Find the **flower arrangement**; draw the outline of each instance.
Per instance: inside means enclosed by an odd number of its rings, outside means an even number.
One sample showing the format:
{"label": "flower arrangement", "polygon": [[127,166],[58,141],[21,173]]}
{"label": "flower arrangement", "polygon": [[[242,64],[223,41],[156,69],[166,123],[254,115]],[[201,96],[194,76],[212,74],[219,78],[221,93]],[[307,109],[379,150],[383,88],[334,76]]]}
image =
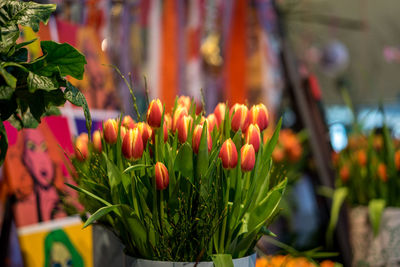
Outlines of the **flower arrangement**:
{"label": "flower arrangement", "polygon": [[245,105],[235,104],[229,109],[225,103],[218,104],[213,113],[205,117],[193,101],[188,97],[181,96],[176,101],[171,113],[167,112],[159,98],[150,102],[145,119],[138,114],[138,123],[129,116],[104,121],[102,131],[95,131],[91,143],[86,135],[79,136],[76,141],[76,157],[72,160],[76,170],[77,187],[69,185],[80,192],[80,200],[91,215],[86,221],[85,226],[96,221],[114,231],[123,243],[127,254],[139,258],[164,261],[193,262],[213,260],[215,264],[250,255],[258,239],[268,231],[265,227],[275,214],[286,185],[286,179],[270,175],[273,164],[271,155],[278,139],[281,122],[279,122],[273,135],[264,145],[263,134],[268,125],[268,113],[266,107],[261,104],[249,108]]}

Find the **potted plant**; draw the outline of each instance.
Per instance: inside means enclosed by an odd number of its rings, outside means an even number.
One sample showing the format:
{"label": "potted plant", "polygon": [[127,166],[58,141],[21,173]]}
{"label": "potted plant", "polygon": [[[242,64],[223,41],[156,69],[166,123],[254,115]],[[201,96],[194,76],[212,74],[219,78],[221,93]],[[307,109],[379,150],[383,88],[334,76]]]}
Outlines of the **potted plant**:
{"label": "potted plant", "polygon": [[268,125],[268,113],[264,105],[255,105],[249,110],[247,106],[236,104],[229,110],[224,102],[217,105],[213,113],[204,118],[203,112],[196,113],[196,104],[187,97],[179,97],[170,114],[158,98],[149,104],[145,119],[138,114],[138,123],[128,116],[108,120],[103,123],[103,130],[94,132],[93,142],[88,142],[87,134],[79,136],[76,141],[76,157],[72,160],[76,170],[77,187],[70,185],[80,192],[80,200],[91,215],[85,222],[85,227],[96,222],[109,228],[116,234],[125,246],[125,253],[132,257],[132,266],[182,266],[186,262],[201,266],[254,266],[255,261],[254,246],[263,233],[269,233],[265,226],[275,214],[286,185],[286,180],[270,175],[273,168],[271,155],[278,138],[281,121],[269,141],[263,144],[263,131]]}
{"label": "potted plant", "polygon": [[2,0],[0,4],[0,130],[0,166],[3,162],[8,148],[7,136],[3,122],[7,121],[19,130],[23,128],[36,128],[40,122],[43,116],[60,114],[57,107],[62,106],[67,100],[75,105],[83,107],[89,132],[91,127],[91,122],[89,110],[85,98],[81,92],[65,79],[67,75],[78,79],[82,79],[86,61],[84,56],[69,44],[61,44],[51,41],[41,41],[40,44],[43,55],[33,60],[28,60],[28,51],[25,46],[35,41],[35,39],[20,43],[16,43],[20,35],[19,25],[31,27],[35,32],[39,31],[39,22],[47,23],[51,13],[55,11],[57,5],[51,4],[42,4],[12,0]]}

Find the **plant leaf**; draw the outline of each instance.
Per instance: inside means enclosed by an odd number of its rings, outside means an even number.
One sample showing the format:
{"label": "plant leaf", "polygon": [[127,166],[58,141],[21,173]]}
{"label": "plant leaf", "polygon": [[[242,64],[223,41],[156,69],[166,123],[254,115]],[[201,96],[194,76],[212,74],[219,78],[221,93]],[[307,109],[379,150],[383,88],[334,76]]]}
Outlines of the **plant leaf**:
{"label": "plant leaf", "polygon": [[88,191],[82,188],[80,188],[71,184],[67,183],[64,183],[68,186],[77,191],[85,194],[99,201],[107,206],[113,206],[110,203],[103,199]]}
{"label": "plant leaf", "polygon": [[340,210],[344,201],[348,194],[348,189],[344,187],[340,187],[335,190],[333,195],[330,219],[327,230],[326,237],[328,244],[332,244],[333,234],[335,227],[336,227],[339,216]]}
{"label": "plant leaf", "polygon": [[93,214],[88,218],[83,227],[84,228],[85,228],[91,224],[95,221],[119,207],[119,205],[113,205],[109,206],[106,206],[99,209]]}
{"label": "plant leaf", "polygon": [[141,164],[135,164],[137,165],[133,165],[126,168],[123,172],[124,173],[131,172],[129,171],[142,170],[153,166],[150,165],[142,164]]}
{"label": "plant leaf", "polygon": [[176,158],[175,163],[174,169],[181,172],[183,176],[193,179],[193,154],[191,146],[188,143],[184,143],[179,150]]}
{"label": "plant leaf", "polygon": [[0,85],[0,100],[6,100],[11,98],[14,92],[14,89],[6,85],[2,85],[1,87]]}
{"label": "plant leaf", "polygon": [[0,27],[0,53],[7,53],[17,40],[19,36],[19,29],[17,25],[15,24],[11,24],[13,25],[1,26]]}
{"label": "plant leaf", "polygon": [[234,265],[232,259],[232,255],[230,254],[215,254],[211,256],[215,267],[234,267]]}
{"label": "plant leaf", "polygon": [[32,72],[29,72],[27,79],[27,81],[28,87],[30,92],[34,92],[37,90],[44,90],[49,91],[54,90],[58,88],[53,82],[50,78],[36,74]]}
{"label": "plant leaf", "polygon": [[16,84],[17,80],[13,75],[8,72],[2,67],[0,67],[0,73],[2,77],[3,77],[5,81],[8,85],[9,86],[14,89],[16,88]]}
{"label": "plant leaf", "polygon": [[372,199],[369,203],[368,207],[369,213],[369,218],[373,229],[374,235],[376,237],[379,231],[379,228],[381,220],[382,214],[386,204],[386,201],[383,199]]}

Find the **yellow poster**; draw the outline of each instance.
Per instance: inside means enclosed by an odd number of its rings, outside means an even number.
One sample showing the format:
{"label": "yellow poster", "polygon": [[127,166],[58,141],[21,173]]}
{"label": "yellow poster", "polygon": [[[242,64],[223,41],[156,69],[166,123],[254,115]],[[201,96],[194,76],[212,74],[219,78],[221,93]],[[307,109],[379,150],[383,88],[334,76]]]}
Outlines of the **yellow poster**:
{"label": "yellow poster", "polygon": [[61,219],[20,228],[18,232],[21,250],[26,267],[50,267],[54,266],[93,267],[92,233],[92,226],[82,229],[83,225],[79,217],[69,217]]}

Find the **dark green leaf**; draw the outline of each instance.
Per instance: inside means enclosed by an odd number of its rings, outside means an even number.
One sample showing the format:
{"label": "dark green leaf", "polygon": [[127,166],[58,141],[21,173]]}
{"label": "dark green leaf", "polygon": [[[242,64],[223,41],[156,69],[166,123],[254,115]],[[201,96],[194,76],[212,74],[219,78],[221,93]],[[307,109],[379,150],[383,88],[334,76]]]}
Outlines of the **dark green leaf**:
{"label": "dark green leaf", "polygon": [[10,49],[15,43],[19,36],[19,29],[17,25],[15,24],[11,24],[13,25],[1,26],[0,27],[0,53],[7,53]]}
{"label": "dark green leaf", "polygon": [[1,67],[0,68],[0,73],[2,77],[3,77],[5,81],[8,85],[9,86],[14,89],[16,88],[16,85],[17,79],[12,75],[8,72],[7,72],[5,68]]}
{"label": "dark green leaf", "polygon": [[109,206],[106,206],[99,209],[93,214],[88,218],[83,227],[84,228],[85,228],[91,224],[95,221],[99,219],[105,215],[118,208],[119,205],[113,205]]}
{"label": "dark green leaf", "polygon": [[123,173],[125,173],[136,170],[144,170],[144,169],[152,167],[152,165],[138,164],[130,166],[123,171]]}
{"label": "dark green leaf", "polygon": [[265,159],[269,159],[278,141],[280,129],[282,124],[282,118],[281,118],[278,123],[276,127],[273,135],[266,145],[265,152],[264,150],[263,157]]}
{"label": "dark green leaf", "polygon": [[188,143],[184,143],[179,150],[176,158],[175,163],[174,169],[181,172],[184,177],[194,178],[193,177],[193,152],[191,147]]}
{"label": "dark green leaf", "polygon": [[204,123],[204,128],[203,126],[199,147],[197,157],[196,173],[196,177],[199,178],[203,176],[207,172],[209,163],[209,156],[208,151],[207,136],[208,132],[206,123]]}
{"label": "dark green leaf", "polygon": [[1,120],[0,125],[0,167],[3,163],[7,152],[8,146],[8,141],[6,131],[3,123]]}
{"label": "dark green leaf", "polygon": [[4,121],[8,119],[12,114],[16,112],[17,106],[17,104],[15,100],[15,97],[10,98],[12,99],[6,100],[0,100],[0,117],[2,121]]}
{"label": "dark green leaf", "polygon": [[19,50],[21,48],[34,42],[39,38],[34,38],[34,39],[24,42],[19,43],[15,46],[15,50]]}
{"label": "dark green leaf", "polygon": [[10,60],[17,62],[18,62],[22,63],[27,61],[28,59],[28,50],[25,48],[21,48],[13,53],[13,54],[10,58]]}
{"label": "dark green leaf", "polygon": [[38,75],[32,72],[29,72],[29,74],[27,80],[28,87],[30,92],[34,92],[39,89],[49,91],[57,89],[59,87],[56,87],[52,80],[49,78],[44,76]]}
{"label": "dark green leaf", "polygon": [[89,136],[91,136],[91,130],[92,122],[90,113],[88,105],[84,96],[78,89],[68,82],[67,83],[67,87],[65,91],[64,92],[64,98],[73,104],[82,107],[83,109],[86,121],[86,126]]}
{"label": "dark green leaf", "polygon": [[0,85],[0,100],[10,99],[12,96],[14,92],[14,89],[6,85],[2,85],[1,87]]}

